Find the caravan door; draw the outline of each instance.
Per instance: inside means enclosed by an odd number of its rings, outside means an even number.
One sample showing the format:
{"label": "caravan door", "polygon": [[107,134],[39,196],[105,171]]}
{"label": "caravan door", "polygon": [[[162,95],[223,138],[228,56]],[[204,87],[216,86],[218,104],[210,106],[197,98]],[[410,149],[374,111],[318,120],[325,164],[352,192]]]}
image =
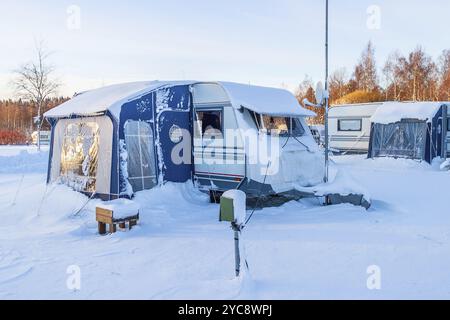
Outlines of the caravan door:
{"label": "caravan door", "polygon": [[[230,106],[196,106],[194,114],[194,148],[195,170],[195,178],[200,188],[211,190],[225,191],[237,188],[245,178],[246,164],[246,159],[244,150],[238,145],[242,142],[235,143],[231,143],[229,133],[233,134],[233,130],[238,130],[233,108]],[[237,135],[235,140],[239,140],[239,135]]]}

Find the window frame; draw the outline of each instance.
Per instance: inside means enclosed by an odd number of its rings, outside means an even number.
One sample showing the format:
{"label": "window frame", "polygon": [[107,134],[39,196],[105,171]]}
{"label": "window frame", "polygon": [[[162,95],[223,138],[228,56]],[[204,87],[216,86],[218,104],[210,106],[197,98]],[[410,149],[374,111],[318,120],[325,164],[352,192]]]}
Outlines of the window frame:
{"label": "window frame", "polygon": [[221,128],[220,132],[223,140],[225,136],[225,116],[224,107],[196,107],[194,111],[194,116],[195,116],[194,120],[197,132],[199,132],[201,137],[197,137],[194,135],[195,140],[196,139],[201,139],[203,140],[205,136],[203,130],[202,126],[200,126],[200,122],[198,118],[198,113],[217,112],[221,113],[220,114],[220,122]]}
{"label": "window frame", "polygon": [[291,117],[275,116],[260,114],[254,111],[251,111],[251,114],[254,121],[259,132],[265,131],[263,132],[267,135],[270,135],[270,132],[266,129],[264,121],[264,116],[268,117],[279,118],[289,119],[289,123],[288,127],[289,131],[287,134],[279,135],[282,137],[289,136],[294,136],[293,128],[294,120],[294,119],[298,120],[298,125],[300,125],[302,130],[302,134],[294,137],[299,138],[304,136],[307,134],[307,130],[304,126],[300,119],[300,117]]}
{"label": "window frame", "polygon": [[[85,192],[95,192],[97,189],[97,181],[99,161],[100,143],[100,126],[94,121],[87,121],[83,117],[78,121],[73,123],[69,123],[65,126],[64,131],[61,147],[60,165],[59,172],[59,176],[64,179],[68,180],[70,186],[74,181],[70,179],[74,177],[82,179],[87,179],[88,181],[83,189],[78,191]],[[67,145],[70,140],[76,139],[80,137],[80,135],[74,135],[72,131],[68,129],[72,126],[75,126],[79,134],[80,133],[83,125],[88,127],[93,125],[92,130],[92,138],[93,140],[90,146],[87,154],[83,154],[84,156],[84,161],[80,163],[76,163],[77,167],[82,167],[77,169],[83,171],[83,165],[86,157],[90,156],[90,152],[93,147],[96,146],[97,152],[95,162],[95,173],[93,176],[92,174],[86,175],[75,173],[74,169],[65,168],[63,164],[64,158],[63,154],[66,146]],[[82,136],[83,140],[87,137],[86,136]]]}
{"label": "window frame", "polygon": [[[362,129],[363,119],[359,118],[356,118],[352,119],[338,119],[338,123],[337,124],[339,133],[340,132],[362,132]],[[346,122],[344,121],[358,121],[359,123],[359,129],[348,129],[346,130],[342,129],[342,122]]]}

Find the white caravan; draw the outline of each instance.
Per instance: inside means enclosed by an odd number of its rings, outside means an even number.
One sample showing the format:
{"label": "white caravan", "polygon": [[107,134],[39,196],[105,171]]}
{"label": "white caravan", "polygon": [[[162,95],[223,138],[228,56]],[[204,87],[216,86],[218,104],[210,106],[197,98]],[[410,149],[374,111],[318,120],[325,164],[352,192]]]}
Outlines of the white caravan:
{"label": "white caravan", "polygon": [[[195,163],[194,178],[201,189],[223,191],[238,188],[253,196],[276,194],[289,194],[300,186],[314,186],[322,183],[324,171],[323,162],[323,153],[316,144],[305,119],[314,115],[314,113],[301,107],[293,95],[285,90],[221,82],[219,83],[197,83],[192,86],[194,117],[194,153]],[[207,127],[215,129],[218,134],[207,133]]]}
{"label": "white caravan", "polygon": [[337,152],[346,153],[368,153],[371,131],[371,118],[373,115],[384,103],[373,103],[357,104],[334,106],[330,109],[329,116],[329,127],[330,147]]}

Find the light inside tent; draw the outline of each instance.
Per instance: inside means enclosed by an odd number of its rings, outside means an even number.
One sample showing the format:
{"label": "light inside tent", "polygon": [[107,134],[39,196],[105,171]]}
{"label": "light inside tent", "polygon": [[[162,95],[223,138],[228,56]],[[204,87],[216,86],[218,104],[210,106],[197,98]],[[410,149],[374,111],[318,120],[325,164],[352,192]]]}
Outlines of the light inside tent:
{"label": "light inside tent", "polygon": [[96,178],[98,165],[99,137],[99,127],[97,123],[93,122],[80,122],[67,125],[64,135],[63,143],[61,153],[61,178],[62,182],[79,191],[91,192],[95,192],[96,188]]}

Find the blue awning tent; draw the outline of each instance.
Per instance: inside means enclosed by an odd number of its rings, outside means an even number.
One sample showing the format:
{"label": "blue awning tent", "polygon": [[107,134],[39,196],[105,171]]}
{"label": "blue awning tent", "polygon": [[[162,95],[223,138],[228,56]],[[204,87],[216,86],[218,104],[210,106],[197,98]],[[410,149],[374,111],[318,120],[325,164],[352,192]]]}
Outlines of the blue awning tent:
{"label": "blue awning tent", "polygon": [[416,103],[402,102],[390,102],[384,104],[376,111],[371,120],[372,125],[368,157],[371,158],[383,157],[406,158],[425,161],[431,163],[435,157],[447,158],[447,149],[446,151],[448,126],[447,115],[447,103],[439,102],[420,102]]}
{"label": "blue awning tent", "polygon": [[174,128],[179,132],[192,131],[190,82],[177,82],[167,83],[154,81],[112,86],[80,94],[61,106],[46,113],[45,116],[52,126],[51,144],[48,177],[48,183],[62,178],[66,184],[78,191],[89,194],[95,193],[97,197],[107,200],[128,196],[132,196],[133,192],[143,190],[160,183],[159,179],[172,182],[185,182],[191,179],[193,160],[188,164],[173,163],[171,153],[178,141],[173,141]]}

